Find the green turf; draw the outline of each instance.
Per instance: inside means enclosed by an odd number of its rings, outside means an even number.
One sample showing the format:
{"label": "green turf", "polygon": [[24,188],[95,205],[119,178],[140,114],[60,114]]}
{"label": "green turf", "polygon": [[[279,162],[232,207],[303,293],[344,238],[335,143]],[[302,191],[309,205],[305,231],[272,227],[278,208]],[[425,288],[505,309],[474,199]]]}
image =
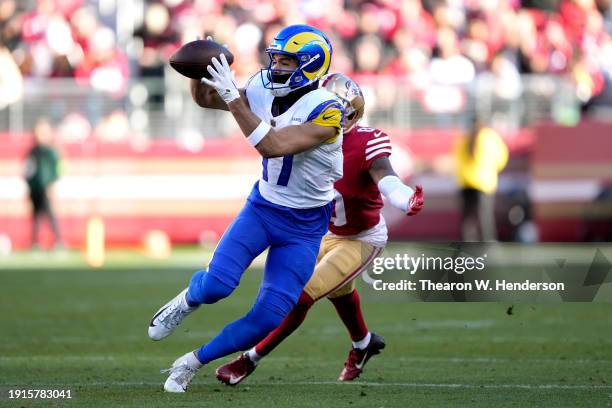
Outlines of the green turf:
{"label": "green turf", "polygon": [[186,285],[192,270],[185,262],[143,268],[138,262],[114,263],[102,270],[90,270],[70,262],[38,261],[33,269],[27,262],[4,264],[0,261],[0,406],[49,405],[50,401],[11,401],[6,398],[8,388],[71,389],[75,398],[69,401],[55,400],[51,404],[71,406],[126,406],[143,407],[164,406],[233,407],[473,407],[595,407],[612,405],[612,328],[611,305],[606,303],[571,304],[567,303],[515,304],[512,315],[507,314],[508,303],[416,303],[388,297],[363,289],[363,303],[370,328],[386,337],[388,348],[370,361],[360,382],[346,385],[335,382],[349,347],[347,336],[327,301],[316,305],[303,327],[264,362],[246,382],[235,388],[225,387],[214,380],[214,363],[200,371],[187,395],[169,395],[162,392],[163,375],[158,370],[169,366],[176,357],[199,345],[250,307],[260,278],[260,270],[249,271],[233,296],[215,305],[204,307],[189,318],[174,335],[162,342],[150,342],[145,331],[152,312]]}

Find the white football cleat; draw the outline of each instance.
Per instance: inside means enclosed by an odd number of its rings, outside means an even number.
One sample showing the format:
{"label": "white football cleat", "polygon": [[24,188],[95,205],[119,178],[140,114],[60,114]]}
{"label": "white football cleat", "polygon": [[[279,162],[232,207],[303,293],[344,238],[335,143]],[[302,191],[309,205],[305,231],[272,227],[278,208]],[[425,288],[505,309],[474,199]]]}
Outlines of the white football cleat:
{"label": "white football cleat", "polygon": [[169,335],[179,326],[183,319],[196,309],[198,307],[189,307],[185,297],[188,289],[184,289],[184,290],[158,310],[151,320],[148,330],[148,334],[151,339],[157,341],[163,339]]}
{"label": "white football cleat", "polygon": [[169,372],[170,374],[164,384],[164,389],[166,392],[179,393],[184,393],[202,364],[198,361],[193,352],[189,352],[180,357],[173,363],[171,368],[165,370],[161,370],[162,373]]}

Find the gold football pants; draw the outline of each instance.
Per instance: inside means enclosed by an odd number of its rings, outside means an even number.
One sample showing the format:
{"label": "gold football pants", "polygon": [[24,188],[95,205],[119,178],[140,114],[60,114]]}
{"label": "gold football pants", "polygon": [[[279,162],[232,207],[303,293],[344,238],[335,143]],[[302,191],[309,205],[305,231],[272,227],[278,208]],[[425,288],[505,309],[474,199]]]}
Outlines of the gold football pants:
{"label": "gold football pants", "polygon": [[315,301],[327,296],[331,298],[338,297],[351,293],[355,288],[354,279],[362,273],[374,259],[382,253],[383,248],[377,247],[362,241],[342,238],[326,235],[322,240],[314,272],[304,290]]}

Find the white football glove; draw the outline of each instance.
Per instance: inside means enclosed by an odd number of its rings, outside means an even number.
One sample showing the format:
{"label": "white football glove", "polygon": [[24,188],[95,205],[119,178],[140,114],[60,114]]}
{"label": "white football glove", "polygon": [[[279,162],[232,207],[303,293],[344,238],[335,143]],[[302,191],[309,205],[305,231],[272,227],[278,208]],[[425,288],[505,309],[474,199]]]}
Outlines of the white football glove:
{"label": "white football glove", "polygon": [[207,68],[212,77],[210,80],[202,77],[201,82],[213,87],[227,104],[240,97],[240,94],[234,80],[234,72],[231,70],[224,54],[220,54],[220,60],[215,57],[212,58],[212,65],[208,65]]}

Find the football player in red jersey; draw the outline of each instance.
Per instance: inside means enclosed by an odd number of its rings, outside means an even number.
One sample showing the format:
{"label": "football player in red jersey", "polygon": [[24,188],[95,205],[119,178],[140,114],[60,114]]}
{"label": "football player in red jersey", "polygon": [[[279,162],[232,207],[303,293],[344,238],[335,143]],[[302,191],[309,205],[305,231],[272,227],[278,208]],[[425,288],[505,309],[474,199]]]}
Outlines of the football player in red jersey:
{"label": "football player in red jersey", "polygon": [[384,338],[368,330],[362,314],[359,297],[353,281],[383,250],[387,241],[387,227],[380,211],[383,206],[383,195],[391,205],[411,216],[416,214],[424,207],[424,196],[420,185],[413,189],[403,184],[393,169],[389,160],[392,149],[389,136],[379,129],[357,126],[364,113],[365,102],[360,88],[353,80],[342,74],[330,74],[321,79],[321,86],[336,94],[345,106],[346,114],[343,147],[343,177],[335,183],[335,213],[330,222],[328,235],[323,238],[314,273],[302,292],[297,304],[278,327],[254,347],[216,370],[217,379],[229,385],[236,385],[254,371],[258,362],[294,331],[303,322],[310,307],[318,300],[327,297],[334,305],[352,340],[352,347],[339,377],[339,381],[351,381],[359,376],[368,360],[385,347]]}

